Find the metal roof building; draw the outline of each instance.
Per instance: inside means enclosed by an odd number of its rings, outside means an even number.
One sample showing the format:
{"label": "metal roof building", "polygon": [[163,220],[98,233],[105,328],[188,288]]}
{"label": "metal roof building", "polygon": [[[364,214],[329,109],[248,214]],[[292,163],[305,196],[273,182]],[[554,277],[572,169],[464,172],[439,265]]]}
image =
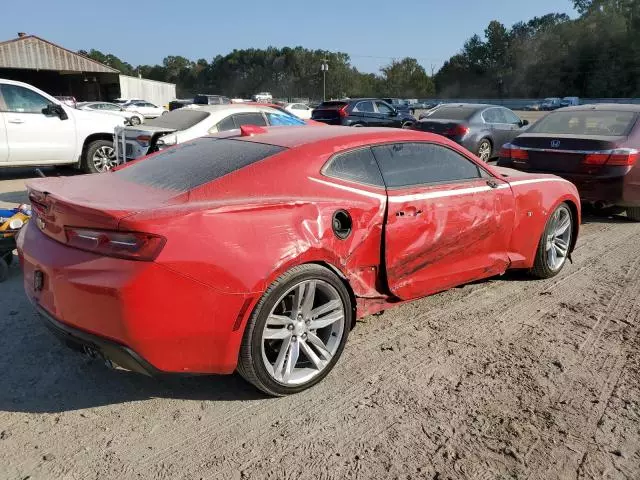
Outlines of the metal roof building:
{"label": "metal roof building", "polygon": [[134,96],[138,98],[143,98],[153,103],[164,104],[175,98],[175,84],[164,83],[120,75],[118,70],[75,52],[71,51],[37,36],[19,33],[17,38],[0,43],[0,77],[29,83],[55,96],[74,96],[78,101],[101,100],[110,100],[120,97]]}

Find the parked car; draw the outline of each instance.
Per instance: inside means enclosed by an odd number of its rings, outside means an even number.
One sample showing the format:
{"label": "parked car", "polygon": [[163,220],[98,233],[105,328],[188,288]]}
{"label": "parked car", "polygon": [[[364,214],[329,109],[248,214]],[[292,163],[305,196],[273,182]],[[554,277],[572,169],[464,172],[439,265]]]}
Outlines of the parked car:
{"label": "parked car", "polygon": [[421,131],[440,134],[458,143],[477,155],[482,161],[488,161],[497,156],[503,144],[509,142],[521,133],[528,124],[528,120],[522,120],[512,111],[504,107],[484,104],[445,104],[436,108],[420,118],[411,128]]}
{"label": "parked car", "polygon": [[397,111],[402,114],[407,115],[413,115],[413,112],[412,112],[408,102],[406,100],[395,98],[384,98],[383,100],[393,107]]}
{"label": "parked car", "polygon": [[72,108],[76,108],[77,106],[77,102],[74,96],[56,96],[54,97],[62,103]]}
{"label": "parked car", "polygon": [[409,108],[414,111],[419,109],[422,110],[429,110],[434,108],[440,105],[442,103],[438,102],[433,102],[423,101],[421,102],[417,102],[409,105]]}
{"label": "parked car", "polygon": [[132,99],[122,98],[116,98],[110,103],[115,103],[121,105],[122,105],[134,102],[143,102],[146,101],[142,99],[130,98]]}
{"label": "parked car", "polygon": [[387,127],[408,128],[415,122],[415,118],[411,115],[405,113],[399,112],[385,101],[380,99],[370,98],[361,98],[357,99],[352,99],[325,101],[313,110],[311,118],[316,121],[322,122],[331,125],[338,125],[358,127]]}
{"label": "parked car", "polygon": [[556,97],[549,97],[551,98],[546,98],[541,102],[540,107],[539,109],[545,111],[551,111],[562,107],[562,101],[560,98]]}
{"label": "parked car", "polygon": [[640,168],[637,161],[640,156],[640,105],[610,104],[599,104],[564,108],[551,113],[539,120],[525,133],[503,147],[498,164],[524,171],[552,173],[567,179],[576,185],[583,200],[600,208],[624,209],[631,220],[640,221]]}
{"label": "parked car", "polygon": [[123,108],[128,111],[140,114],[145,118],[149,119],[158,117],[169,112],[164,107],[160,107],[146,101],[132,101],[127,103],[123,104]]}
{"label": "parked car", "polygon": [[576,106],[580,105],[580,102],[579,97],[565,97],[561,100],[560,105],[561,107]]}
{"label": "parked car", "polygon": [[116,155],[119,161],[125,161],[132,160],[183,142],[207,135],[237,129],[244,125],[266,126],[271,125],[281,125],[304,126],[306,122],[288,113],[283,113],[271,107],[259,105],[231,104],[229,105],[220,105],[200,106],[175,110],[156,119],[148,121],[144,126],[132,127],[116,127],[114,133],[114,137],[116,144]]}
{"label": "parked car", "polygon": [[168,106],[168,110],[171,111],[190,105],[194,105],[194,100],[192,99],[177,99],[170,102],[169,102]]}
{"label": "parked car", "polygon": [[108,102],[79,102],[76,107],[81,110],[86,110],[116,115],[125,119],[127,124],[134,125],[138,125],[144,122],[144,116],[138,113],[129,111],[125,109],[120,105]]}
{"label": "parked car", "polygon": [[272,95],[268,92],[260,92],[260,93],[253,95],[252,98],[253,101],[263,103],[272,103],[273,99]]}
{"label": "parked car", "polygon": [[193,103],[197,105],[209,105],[230,104],[231,100],[227,97],[220,95],[198,94],[193,98]]}
{"label": "parked car", "polygon": [[289,103],[284,106],[285,110],[298,117],[306,120],[311,119],[311,113],[313,109],[307,105],[302,103]]}
{"label": "parked car", "polygon": [[268,395],[284,395],[299,392],[321,381],[337,363],[356,319],[451,287],[504,273],[508,269],[522,269],[541,279],[552,277],[562,270],[574,247],[580,222],[580,202],[573,184],[550,175],[533,175],[492,168],[446,138],[405,129],[302,128],[246,126],[228,138],[204,137],[124,166],[107,176],[30,180],[27,185],[35,217],[17,238],[27,298],[31,299],[44,322],[70,346],[101,356],[124,368],[154,374],[229,374],[236,371]]}
{"label": "parked car", "polygon": [[541,102],[537,102],[524,106],[523,109],[525,111],[540,111],[541,109]]}
{"label": "parked car", "polygon": [[78,166],[88,173],[103,171],[112,167],[115,160],[113,145],[113,132],[115,127],[124,124],[125,120],[120,117],[75,109],[63,104],[52,96],[28,84],[0,78],[0,167],[60,165],[66,164]]}

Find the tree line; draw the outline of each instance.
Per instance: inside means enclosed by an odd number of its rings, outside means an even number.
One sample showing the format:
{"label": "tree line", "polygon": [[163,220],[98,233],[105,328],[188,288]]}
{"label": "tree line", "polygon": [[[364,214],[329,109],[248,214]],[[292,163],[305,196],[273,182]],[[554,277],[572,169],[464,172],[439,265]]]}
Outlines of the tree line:
{"label": "tree line", "polygon": [[495,98],[562,96],[597,97],[631,97],[640,95],[640,0],[571,0],[579,15],[575,20],[564,14],[553,13],[517,23],[509,28],[495,20],[489,23],[482,36],[475,35],[468,39],[459,53],[451,57],[432,78],[414,57],[394,60],[376,74],[360,72],[353,66],[347,53],[294,47],[234,50],[226,55],[218,55],[210,61],[203,59],[193,61],[181,56],[167,56],[160,65],[142,65],[135,67],[113,55],[91,50],[80,53],[119,70],[124,74],[175,83],[179,97],[187,97],[197,93],[216,93],[234,97],[247,98],[258,92],[268,91],[278,98],[322,98],[323,84],[322,64],[327,62],[326,91],[328,98],[367,96],[414,98],[462,98],[466,97]]}

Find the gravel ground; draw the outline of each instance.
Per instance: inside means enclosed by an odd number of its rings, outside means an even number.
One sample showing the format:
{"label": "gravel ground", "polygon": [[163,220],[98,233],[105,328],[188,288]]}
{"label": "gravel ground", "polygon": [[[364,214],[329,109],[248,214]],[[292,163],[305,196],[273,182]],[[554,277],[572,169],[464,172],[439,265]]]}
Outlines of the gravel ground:
{"label": "gravel ground", "polygon": [[[319,386],[295,396],[277,399],[263,397],[236,376],[159,380],[106,368],[64,348],[44,328],[23,294],[19,268],[12,268],[10,280],[0,286],[0,373],[0,479],[263,479],[569,479],[640,479],[640,225],[623,218],[586,218],[573,262],[557,278],[537,282],[517,273],[466,286],[408,304],[358,323],[336,368]],[[0,203],[23,201],[23,179],[29,172],[2,173]]]}

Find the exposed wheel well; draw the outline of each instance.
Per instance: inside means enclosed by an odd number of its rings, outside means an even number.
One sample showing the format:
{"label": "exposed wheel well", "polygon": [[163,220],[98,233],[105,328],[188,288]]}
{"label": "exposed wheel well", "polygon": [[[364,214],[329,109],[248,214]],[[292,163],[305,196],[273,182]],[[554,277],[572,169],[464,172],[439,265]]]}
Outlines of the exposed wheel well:
{"label": "exposed wheel well", "polygon": [[349,293],[350,298],[352,305],[353,314],[353,318],[351,328],[355,326],[356,322],[357,306],[357,300],[354,292],[348,280],[344,274],[336,267],[328,262],[319,261],[317,262],[310,262],[311,264],[315,264],[324,267],[333,272],[340,278]]}
{"label": "exposed wheel well", "polygon": [[576,244],[577,240],[579,225],[577,221],[578,217],[578,210],[577,206],[574,202],[570,200],[566,200],[565,202],[568,206],[570,210],[574,220],[573,225],[573,229],[572,234],[571,243],[569,251],[572,252]]}

